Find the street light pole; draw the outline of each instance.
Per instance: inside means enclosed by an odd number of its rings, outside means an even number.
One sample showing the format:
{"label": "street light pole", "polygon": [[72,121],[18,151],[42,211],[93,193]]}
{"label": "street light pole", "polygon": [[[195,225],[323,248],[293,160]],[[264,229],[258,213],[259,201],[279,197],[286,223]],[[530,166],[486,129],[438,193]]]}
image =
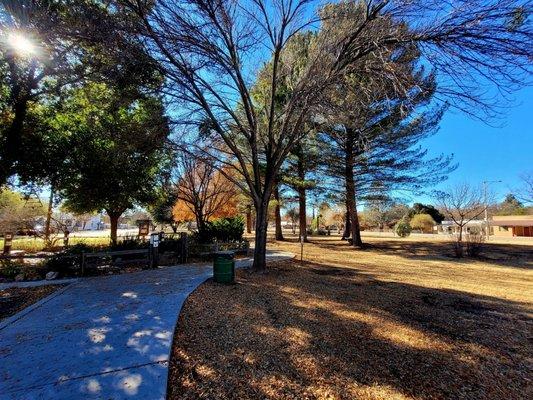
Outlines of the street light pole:
{"label": "street light pole", "polygon": [[488,184],[493,183],[499,183],[503,182],[500,180],[496,180],[498,181],[483,181],[484,197],[484,201],[485,205],[484,210],[484,216],[485,234],[487,242],[489,240],[490,232],[490,228],[488,220],[488,195],[487,190]]}

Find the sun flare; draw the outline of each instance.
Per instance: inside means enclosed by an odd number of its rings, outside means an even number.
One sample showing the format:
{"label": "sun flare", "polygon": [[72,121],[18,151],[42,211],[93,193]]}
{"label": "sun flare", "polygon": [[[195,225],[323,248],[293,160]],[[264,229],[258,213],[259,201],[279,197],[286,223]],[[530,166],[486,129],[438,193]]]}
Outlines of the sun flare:
{"label": "sun flare", "polygon": [[13,33],[8,36],[8,41],[11,47],[18,53],[22,55],[30,55],[35,54],[36,48],[32,41],[23,35],[19,33]]}

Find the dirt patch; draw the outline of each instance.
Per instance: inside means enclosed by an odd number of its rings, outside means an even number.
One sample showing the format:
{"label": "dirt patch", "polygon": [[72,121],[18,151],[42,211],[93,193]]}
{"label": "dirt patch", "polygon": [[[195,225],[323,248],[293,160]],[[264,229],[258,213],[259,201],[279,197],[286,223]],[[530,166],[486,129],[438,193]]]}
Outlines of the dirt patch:
{"label": "dirt patch", "polygon": [[16,287],[0,290],[0,321],[13,315],[64,286],[65,285],[44,285],[46,286],[30,287]]}
{"label": "dirt patch", "polygon": [[[388,280],[357,269],[331,267],[323,263],[282,262],[270,267],[268,275],[257,275],[238,270],[238,284],[227,286],[208,281],[191,295],[183,308],[175,334],[170,369],[168,398],[173,399],[373,399],[527,399],[530,394],[531,351],[528,340],[532,325],[527,313],[531,309],[522,303],[492,296],[471,294],[446,288],[431,288],[398,279],[398,274],[390,275]],[[477,284],[483,284],[483,278],[479,276]]]}

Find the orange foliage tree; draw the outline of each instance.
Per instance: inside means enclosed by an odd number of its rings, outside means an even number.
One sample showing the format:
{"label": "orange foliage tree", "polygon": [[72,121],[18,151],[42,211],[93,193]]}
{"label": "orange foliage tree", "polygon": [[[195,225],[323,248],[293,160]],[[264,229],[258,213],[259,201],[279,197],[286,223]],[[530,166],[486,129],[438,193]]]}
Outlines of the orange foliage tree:
{"label": "orange foliage tree", "polygon": [[173,210],[174,218],[178,221],[196,221],[199,233],[203,233],[207,222],[215,218],[231,217],[238,213],[238,203],[239,193],[235,184],[227,177],[228,171],[220,171],[213,165],[194,157],[182,155],[179,160],[180,171],[181,175],[178,181],[178,199]]}
{"label": "orange foliage tree", "polygon": [[196,218],[195,215],[191,209],[190,205],[183,201],[178,199],[175,204],[173,208],[173,217],[176,222],[188,222],[195,221]]}

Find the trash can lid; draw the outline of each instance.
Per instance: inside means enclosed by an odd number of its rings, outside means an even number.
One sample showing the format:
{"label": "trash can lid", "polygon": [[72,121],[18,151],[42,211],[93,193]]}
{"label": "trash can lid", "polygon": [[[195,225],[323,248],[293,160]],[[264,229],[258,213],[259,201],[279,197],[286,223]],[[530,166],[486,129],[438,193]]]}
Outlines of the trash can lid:
{"label": "trash can lid", "polygon": [[220,251],[214,253],[214,257],[219,258],[230,259],[234,259],[234,254],[236,254],[232,251]]}

